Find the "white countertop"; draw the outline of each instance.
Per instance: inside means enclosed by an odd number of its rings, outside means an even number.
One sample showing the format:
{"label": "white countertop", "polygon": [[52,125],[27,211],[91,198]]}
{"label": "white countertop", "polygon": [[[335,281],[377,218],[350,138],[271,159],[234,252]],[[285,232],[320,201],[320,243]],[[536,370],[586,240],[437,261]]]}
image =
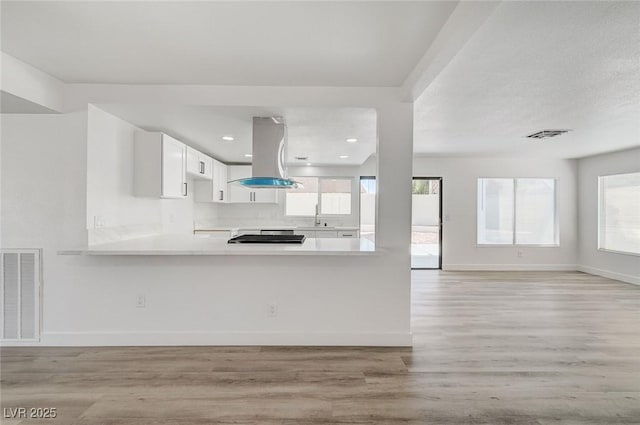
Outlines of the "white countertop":
{"label": "white countertop", "polygon": [[301,255],[367,255],[376,254],[375,245],[367,239],[353,238],[307,238],[303,244],[228,244],[227,239],[208,235],[158,235],[97,245],[93,245],[83,249],[58,251],[58,254],[65,255],[187,255],[193,256],[198,255]]}

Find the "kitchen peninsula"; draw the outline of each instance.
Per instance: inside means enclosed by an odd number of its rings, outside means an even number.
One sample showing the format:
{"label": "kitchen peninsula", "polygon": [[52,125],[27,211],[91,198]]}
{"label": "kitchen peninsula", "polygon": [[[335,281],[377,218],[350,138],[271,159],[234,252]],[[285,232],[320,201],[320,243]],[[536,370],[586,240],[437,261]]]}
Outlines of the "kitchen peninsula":
{"label": "kitchen peninsula", "polygon": [[206,234],[184,235],[168,235],[164,234],[89,246],[83,249],[58,251],[61,255],[171,255],[175,256],[228,255],[236,256],[295,255],[370,255],[377,252],[373,243],[367,239],[353,238],[307,238],[303,244],[227,244],[228,239]]}

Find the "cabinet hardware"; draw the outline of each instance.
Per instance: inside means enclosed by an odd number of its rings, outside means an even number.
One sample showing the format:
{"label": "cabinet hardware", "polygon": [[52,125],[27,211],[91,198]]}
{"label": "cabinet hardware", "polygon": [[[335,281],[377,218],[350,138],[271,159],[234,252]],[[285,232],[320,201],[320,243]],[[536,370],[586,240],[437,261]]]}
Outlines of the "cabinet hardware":
{"label": "cabinet hardware", "polygon": [[186,182],[182,184],[184,184],[184,196],[187,196],[188,192],[187,184]]}
{"label": "cabinet hardware", "polygon": [[205,174],[205,163],[202,161],[200,161],[200,174]]}
{"label": "cabinet hardware", "polygon": [[220,196],[219,200],[221,201],[224,200],[224,191],[222,190],[218,191],[220,192]]}

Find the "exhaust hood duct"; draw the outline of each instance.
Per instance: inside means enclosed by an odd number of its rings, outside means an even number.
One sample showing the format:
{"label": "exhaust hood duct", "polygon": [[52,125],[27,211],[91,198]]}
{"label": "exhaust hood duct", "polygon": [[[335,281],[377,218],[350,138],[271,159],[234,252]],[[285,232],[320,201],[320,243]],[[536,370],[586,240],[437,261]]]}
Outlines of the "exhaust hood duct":
{"label": "exhaust hood duct", "polygon": [[256,189],[265,188],[271,189],[276,188],[281,189],[298,188],[303,186],[298,182],[288,179],[285,166],[287,141],[287,129],[283,117],[253,117],[253,152],[252,177],[235,180],[229,182]]}

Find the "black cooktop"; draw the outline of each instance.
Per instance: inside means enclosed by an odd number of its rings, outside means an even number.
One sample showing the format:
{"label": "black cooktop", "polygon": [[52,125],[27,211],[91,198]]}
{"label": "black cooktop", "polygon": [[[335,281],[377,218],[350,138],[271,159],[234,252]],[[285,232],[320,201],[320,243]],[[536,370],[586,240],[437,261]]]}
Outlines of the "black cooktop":
{"label": "black cooktop", "polygon": [[228,240],[228,244],[249,243],[272,243],[283,244],[281,243],[290,244],[302,244],[306,238],[305,235],[294,235],[290,234],[282,235],[265,235],[247,234],[245,235],[237,236]]}

